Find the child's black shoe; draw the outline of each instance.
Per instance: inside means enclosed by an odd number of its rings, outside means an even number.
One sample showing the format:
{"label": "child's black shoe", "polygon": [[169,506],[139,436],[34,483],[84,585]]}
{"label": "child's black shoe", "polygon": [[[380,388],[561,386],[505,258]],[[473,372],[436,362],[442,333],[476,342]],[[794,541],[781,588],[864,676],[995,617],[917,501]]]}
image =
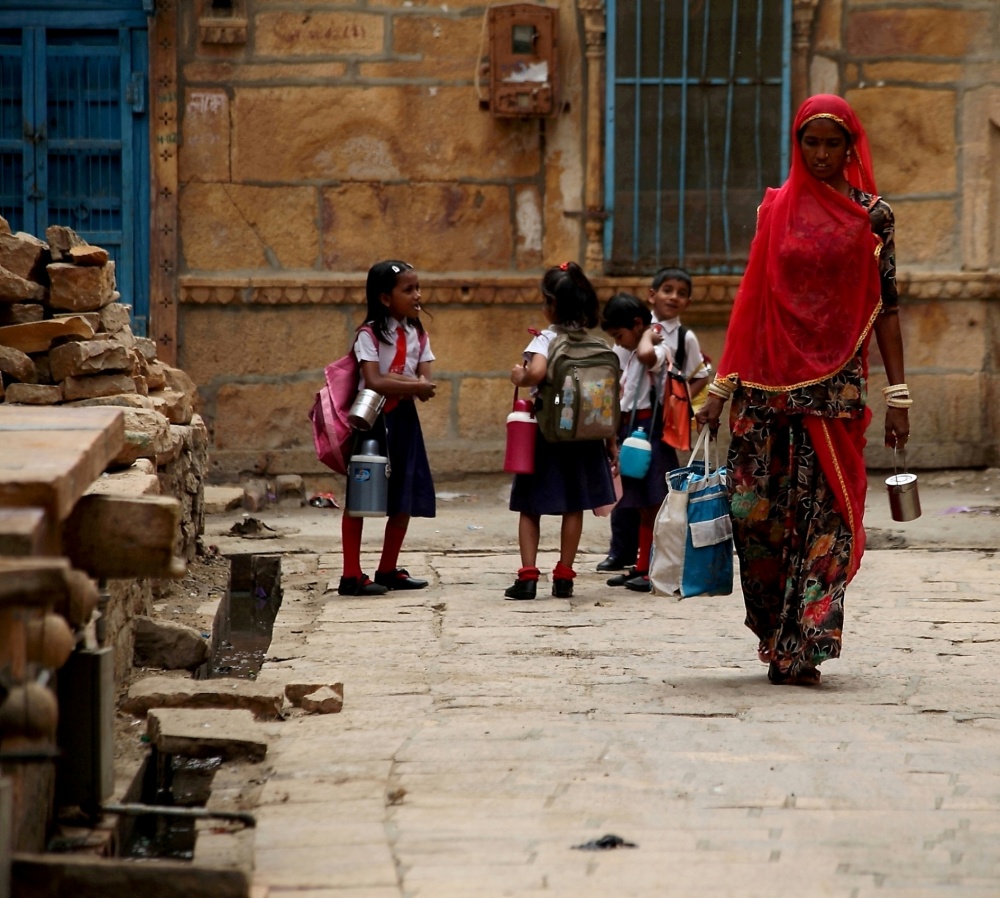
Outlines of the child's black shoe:
{"label": "child's black shoe", "polygon": [[397,569],[391,571],[383,572],[376,570],[374,582],[391,590],[412,590],[423,589],[428,585],[428,581],[411,577],[406,569]]}
{"label": "child's black shoe", "polygon": [[383,595],[389,590],[386,586],[378,584],[369,579],[366,575],[362,574],[361,577],[341,577],[339,586],[337,591],[339,595],[352,596],[374,596]]}
{"label": "child's black shoe", "polygon": [[512,586],[505,590],[504,594],[507,599],[514,600],[532,600],[536,598],[537,586],[537,580],[527,580],[517,579]]}
{"label": "child's black shoe", "polygon": [[652,585],[648,573],[641,573],[637,572],[633,577],[625,581],[624,585],[628,589],[639,592],[652,592]]}
{"label": "child's black shoe", "polygon": [[553,578],[552,585],[552,596],[559,598],[570,598],[573,594],[573,579]]}
{"label": "child's black shoe", "polygon": [[637,576],[638,572],[635,567],[632,567],[622,573],[612,577],[606,581],[607,585],[613,587],[620,587],[625,586],[629,580]]}

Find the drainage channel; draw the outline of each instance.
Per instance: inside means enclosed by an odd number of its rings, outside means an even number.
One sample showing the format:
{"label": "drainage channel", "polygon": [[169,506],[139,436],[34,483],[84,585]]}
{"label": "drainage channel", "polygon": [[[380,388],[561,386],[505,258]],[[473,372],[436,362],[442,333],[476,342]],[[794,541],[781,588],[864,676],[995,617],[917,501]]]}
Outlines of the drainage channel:
{"label": "drainage channel", "polygon": [[[213,778],[222,764],[222,758],[192,758],[158,752],[154,746],[150,752],[140,777],[124,803],[113,810],[123,816],[122,856],[140,859],[189,859],[194,858],[197,820],[213,816],[254,825],[250,814],[212,814],[204,809],[211,794]],[[220,603],[213,624],[210,658],[193,673],[196,679],[223,677],[254,679],[260,671],[272,638],[273,625],[282,602],[281,557],[276,555],[241,554],[230,557],[229,588]]]}

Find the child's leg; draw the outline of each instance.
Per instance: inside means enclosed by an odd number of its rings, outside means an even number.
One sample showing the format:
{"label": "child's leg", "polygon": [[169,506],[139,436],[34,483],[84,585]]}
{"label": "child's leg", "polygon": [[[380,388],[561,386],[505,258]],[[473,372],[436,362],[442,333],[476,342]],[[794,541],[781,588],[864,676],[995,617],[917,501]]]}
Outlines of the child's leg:
{"label": "child's leg", "polygon": [[346,578],[361,578],[363,574],[360,559],[361,544],[364,518],[360,517],[351,517],[345,512],[342,516],[342,550],[344,563],[342,575]]}
{"label": "child's leg", "polygon": [[540,534],[540,516],[522,512],[519,515],[518,536],[521,564],[515,583],[505,591],[505,598],[517,600],[530,600],[535,598],[539,573],[536,563]]}
{"label": "child's leg", "polygon": [[560,541],[560,562],[567,568],[572,569],[582,533],[583,523],[583,511],[565,513],[562,517]]}
{"label": "child's leg", "polygon": [[390,589],[399,590],[422,589],[428,585],[428,581],[411,577],[407,571],[398,568],[398,561],[403,541],[407,532],[410,515],[403,513],[398,513],[389,517],[386,522],[382,554],[374,578],[375,583]]}
{"label": "child's leg", "polygon": [[608,556],[612,561],[612,565],[598,566],[598,570],[614,570],[622,568],[626,568],[635,563],[637,551],[637,545],[639,522],[639,514],[637,508],[626,508],[616,505],[611,514],[611,536]]}
{"label": "child's leg", "polygon": [[388,517],[385,527],[382,553],[377,571],[383,573],[388,573],[394,571],[398,565],[398,560],[402,544],[406,535],[410,518],[408,514],[399,513]]}
{"label": "child's leg", "polygon": [[519,516],[518,538],[522,569],[536,568],[538,546],[540,539],[540,516],[521,512]]}
{"label": "child's leg", "polygon": [[636,569],[643,574],[648,574],[650,563],[651,549],[655,519],[659,506],[652,506],[641,509],[639,517],[639,546],[636,564]]}

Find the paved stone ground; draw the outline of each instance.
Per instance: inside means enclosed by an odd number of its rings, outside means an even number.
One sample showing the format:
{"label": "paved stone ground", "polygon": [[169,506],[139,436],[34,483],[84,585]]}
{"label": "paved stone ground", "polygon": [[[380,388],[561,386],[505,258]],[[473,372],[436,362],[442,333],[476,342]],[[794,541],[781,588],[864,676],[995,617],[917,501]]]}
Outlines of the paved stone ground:
{"label": "paved stone ground", "polygon": [[[536,602],[506,602],[501,595],[518,563],[512,545],[432,552],[441,523],[416,526],[404,564],[433,581],[428,590],[373,599],[346,599],[324,590],[339,577],[339,555],[332,555],[340,517],[327,517],[326,537],[306,531],[274,543],[284,555],[285,599],[261,681],[344,681],[344,712],[259,725],[271,739],[255,838],[255,885],[268,898],[490,898],[494,896],[700,896],[836,896],[840,898],[994,898],[1000,894],[1000,700],[994,661],[1000,634],[1000,557],[994,551],[947,548],[870,551],[849,593],[843,658],[824,665],[820,687],[773,687],[757,659],[738,595],[677,601],[608,589],[594,570],[607,522],[589,519],[573,599],[551,599],[546,582]],[[588,852],[572,847],[609,833],[637,847]],[[476,519],[505,525],[513,542],[515,516],[489,505]],[[996,546],[997,517],[984,516],[979,527]],[[549,550],[539,566],[550,571],[557,557]],[[554,526],[543,531],[543,546],[552,549]],[[460,527],[472,514],[459,508]]]}

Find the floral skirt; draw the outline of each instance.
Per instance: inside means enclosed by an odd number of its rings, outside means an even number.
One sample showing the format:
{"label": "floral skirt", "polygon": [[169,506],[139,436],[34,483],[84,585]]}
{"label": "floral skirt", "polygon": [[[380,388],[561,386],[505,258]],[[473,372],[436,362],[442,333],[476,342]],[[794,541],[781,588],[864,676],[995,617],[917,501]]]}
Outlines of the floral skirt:
{"label": "floral skirt", "polygon": [[732,441],[729,454],[731,512],[747,616],[746,625],[758,636],[760,660],[775,663],[782,672],[793,675],[840,655],[847,577],[853,536],[835,507],[833,498],[801,416],[736,401],[731,412]]}

